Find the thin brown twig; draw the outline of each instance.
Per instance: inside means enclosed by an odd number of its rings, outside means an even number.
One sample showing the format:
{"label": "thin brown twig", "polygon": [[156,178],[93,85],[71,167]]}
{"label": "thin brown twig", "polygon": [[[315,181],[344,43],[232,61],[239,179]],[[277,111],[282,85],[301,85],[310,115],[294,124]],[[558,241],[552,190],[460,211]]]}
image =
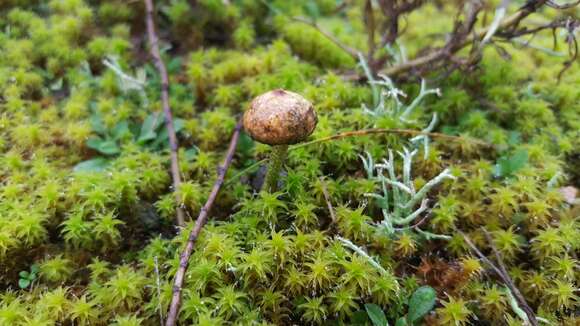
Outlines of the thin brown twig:
{"label": "thin brown twig", "polygon": [[505,267],[503,259],[499,251],[494,244],[493,240],[487,229],[482,227],[485,236],[496,258],[499,268],[502,272],[504,281],[510,289],[522,308],[526,313],[531,324],[534,326],[538,325],[536,317],[533,310],[527,303],[524,297],[514,283]]}
{"label": "thin brown twig", "polygon": [[224,182],[226,173],[233,159],[242,127],[242,123],[240,119],[235,128],[229,146],[227,153],[222,163],[218,168],[218,175],[207,200],[201,209],[194,226],[190,232],[186,245],[180,256],[179,266],[174,278],[173,293],[165,326],[172,326],[176,325],[178,315],[181,303],[181,294],[187,268],[189,263],[189,259],[193,251],[194,245],[203,227],[207,221],[211,209]]}
{"label": "thin brown twig", "polygon": [[327,203],[327,207],[331,216],[331,220],[333,224],[336,223],[337,220],[334,208],[331,202],[329,193],[325,182],[322,176],[319,179],[321,184],[322,190],[326,203]]}
{"label": "thin brown twig", "polygon": [[325,30],[315,22],[306,18],[300,17],[294,16],[296,17],[291,17],[292,20],[303,23],[312,27],[318,31],[322,35],[340,48],[356,60],[358,59],[358,51],[347,45],[343,43],[334,36]]}
{"label": "thin brown twig", "polygon": [[467,244],[474,253],[495,272],[509,289],[516,299],[519,305],[526,314],[529,322],[532,326],[537,326],[538,322],[532,308],[529,305],[509,275],[503,262],[501,255],[493,243],[493,240],[488,231],[484,228],[482,228],[488,242],[497,260],[497,266],[479,250],[467,235],[457,229],[457,231],[463,237]]}
{"label": "thin brown twig", "polygon": [[315,144],[349,137],[360,136],[375,134],[398,134],[412,136],[424,135],[435,138],[444,139],[452,141],[467,141],[484,147],[493,148],[493,145],[476,139],[462,137],[433,132],[426,132],[408,129],[388,129],[376,128],[374,129],[368,129],[344,132],[330,136],[317,139],[290,147],[291,150]]}
{"label": "thin brown twig", "polygon": [[179,165],[178,150],[178,143],[175,131],[172,112],[170,107],[169,98],[169,80],[166,67],[161,57],[159,47],[159,39],[156,32],[154,17],[154,6],[152,0],[144,0],[146,11],[146,20],[147,30],[150,46],[150,52],[161,78],[161,94],[162,106],[164,114],[166,127],[168,132],[170,148],[171,172],[174,191],[178,204],[176,211],[177,224],[182,227],[185,223],[185,218],[184,210],[180,205],[181,200],[178,192],[181,184],[181,177]]}

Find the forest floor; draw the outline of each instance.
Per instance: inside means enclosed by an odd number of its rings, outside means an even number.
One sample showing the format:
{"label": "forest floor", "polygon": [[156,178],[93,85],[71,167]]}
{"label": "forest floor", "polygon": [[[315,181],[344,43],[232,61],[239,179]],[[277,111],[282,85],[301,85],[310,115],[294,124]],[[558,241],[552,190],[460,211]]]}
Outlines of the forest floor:
{"label": "forest floor", "polygon": [[[529,17],[533,26],[566,16],[572,34],[546,29],[534,35],[502,41],[496,38],[481,49],[481,58],[468,68],[443,64],[432,70],[388,70],[424,54],[425,46],[443,46],[456,20],[456,2],[429,1],[405,16],[397,42],[380,50],[388,55],[387,76],[371,72],[372,67],[352,49],[368,52],[364,5],[369,3],[378,26],[382,19],[376,1],[288,1],[158,0],[154,14],[160,51],[169,76],[168,98],[179,151],[172,154],[162,98],[162,78],[150,53],[144,4],[139,1],[107,0],[9,0],[0,2],[0,325],[158,325],[166,321],[174,290],[175,275],[180,269],[185,272],[178,317],[179,325],[578,325],[580,321],[580,202],[580,67],[566,44],[574,45],[579,11],[576,6],[563,11],[547,7]],[[255,97],[277,88],[295,92],[313,104],[318,125],[304,142],[290,146],[275,189],[262,188],[273,148],[253,140],[247,132],[235,133],[236,125]],[[194,224],[222,171],[224,179],[185,270],[179,260]],[[491,24],[498,1],[486,4],[473,28],[478,31]],[[237,137],[229,170],[220,169],[233,135]],[[178,163],[181,181],[176,190],[172,163]],[[177,211],[183,212],[184,225],[178,226]],[[519,1],[507,9],[517,13]],[[456,53],[468,56],[467,48]]]}

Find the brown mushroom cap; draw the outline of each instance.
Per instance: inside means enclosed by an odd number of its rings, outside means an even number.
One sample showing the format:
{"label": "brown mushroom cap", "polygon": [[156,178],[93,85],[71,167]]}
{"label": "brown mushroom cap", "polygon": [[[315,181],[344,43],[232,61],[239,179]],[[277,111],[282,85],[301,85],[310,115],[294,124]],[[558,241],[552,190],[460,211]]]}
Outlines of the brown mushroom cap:
{"label": "brown mushroom cap", "polygon": [[317,116],[312,104],[301,96],[299,94],[281,89],[277,89],[263,94],[255,98],[251,103],[249,108],[245,113],[243,119],[244,128],[255,141],[271,145],[285,145],[294,144],[302,141],[308,137],[316,127],[317,121]]}

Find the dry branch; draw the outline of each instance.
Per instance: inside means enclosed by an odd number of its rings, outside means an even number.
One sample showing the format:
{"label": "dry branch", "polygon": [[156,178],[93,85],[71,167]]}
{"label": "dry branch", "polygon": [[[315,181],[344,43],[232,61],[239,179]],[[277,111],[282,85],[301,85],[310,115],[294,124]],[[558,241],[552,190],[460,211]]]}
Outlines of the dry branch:
{"label": "dry branch", "polygon": [[508,288],[514,296],[520,307],[526,314],[529,323],[533,326],[537,326],[538,322],[533,310],[528,304],[524,297],[514,283],[506,269],[501,255],[493,243],[493,240],[488,231],[484,228],[482,228],[488,242],[497,260],[497,265],[495,264],[480,251],[466,234],[458,230],[456,231],[462,235],[465,241],[472,251],[498,275],[502,281]]}
{"label": "dry branch", "polygon": [[178,205],[176,209],[177,220],[177,224],[182,227],[185,223],[185,218],[184,210],[180,205],[181,200],[178,191],[181,184],[181,177],[179,165],[178,150],[178,143],[175,131],[172,113],[169,101],[169,79],[166,67],[161,57],[159,47],[159,39],[156,32],[154,17],[154,8],[152,0],[144,0],[146,11],[146,20],[147,30],[150,46],[150,52],[161,78],[161,94],[162,106],[164,114],[166,127],[168,132],[170,148],[171,169],[173,188],[177,201]]}
{"label": "dry branch", "polygon": [[[413,69],[416,69],[451,57],[455,53],[469,45],[480,41],[489,33],[492,28],[496,29],[495,35],[501,35],[505,38],[513,38],[510,33],[516,30],[523,19],[535,12],[540,8],[547,4],[548,0],[533,0],[528,2],[515,13],[505,19],[497,26],[491,25],[479,31],[472,33],[473,28],[478,12],[471,12],[475,14],[471,16],[471,26],[466,30],[462,38],[458,38],[454,31],[451,38],[442,48],[431,51],[424,55],[404,63],[386,68],[380,72],[388,76],[395,76]],[[470,21],[469,17],[466,21]]]}
{"label": "dry branch", "polygon": [[[407,73],[423,73],[446,67],[451,71],[461,66],[473,67],[480,59],[482,50],[486,43],[490,43],[493,36],[500,38],[510,40],[522,35],[532,34],[544,29],[564,28],[568,30],[568,43],[570,51],[570,59],[566,61],[560,75],[576,61],[577,53],[576,49],[577,43],[574,32],[578,25],[576,20],[571,24],[563,25],[561,20],[536,29],[521,28],[520,24],[527,17],[545,6],[561,10],[570,9],[580,4],[580,0],[560,4],[554,0],[529,0],[512,15],[501,19],[478,31],[475,30],[475,24],[482,9],[482,0],[472,0],[465,3],[464,22],[457,19],[454,29],[448,35],[448,39],[442,47],[434,48],[425,48],[419,51],[421,55],[413,59],[395,64],[389,67],[385,67],[390,58],[390,53],[383,53],[375,58],[379,50],[395,43],[401,33],[399,25],[400,17],[420,7],[426,1],[420,0],[379,0],[375,1],[365,1],[362,14],[367,36],[368,51],[365,59],[373,73],[381,73],[390,77],[397,76]],[[316,23],[303,18],[293,18],[294,20],[309,24],[355,59],[360,51],[340,42],[336,37],[320,28]],[[456,53],[470,45],[473,45],[470,55],[466,59],[455,57]],[[379,11],[383,16],[380,25],[375,19],[373,7],[373,3],[377,4]],[[366,76],[346,74],[347,79],[364,80]],[[504,0],[499,8],[506,12],[509,1]],[[380,42],[375,43],[375,34],[380,35]]]}
{"label": "dry branch", "polygon": [[218,167],[218,175],[206,202],[201,209],[194,226],[190,232],[186,245],[180,256],[179,266],[174,279],[173,292],[166,323],[166,326],[172,326],[176,325],[178,315],[181,303],[181,294],[187,268],[189,263],[189,259],[192,253],[196,241],[209,216],[209,213],[224,181],[228,169],[233,159],[239,138],[242,125],[241,119],[235,127],[229,146],[228,150],[221,166]]}

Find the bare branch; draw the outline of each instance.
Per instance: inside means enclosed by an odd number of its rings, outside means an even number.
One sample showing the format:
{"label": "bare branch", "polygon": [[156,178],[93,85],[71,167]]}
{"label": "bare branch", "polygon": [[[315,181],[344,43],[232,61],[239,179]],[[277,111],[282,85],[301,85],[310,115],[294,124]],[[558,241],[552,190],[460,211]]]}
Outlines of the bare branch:
{"label": "bare branch", "polygon": [[496,273],[515,297],[519,305],[525,312],[529,323],[533,326],[537,326],[538,322],[532,308],[527,303],[527,302],[509,275],[506,269],[501,255],[493,243],[493,240],[488,231],[484,228],[482,228],[488,242],[496,258],[498,266],[496,265],[490,260],[478,249],[467,235],[457,229],[456,231],[462,235],[466,243],[474,253]]}
{"label": "bare branch", "polygon": [[239,138],[242,125],[241,119],[235,127],[229,146],[228,150],[221,166],[218,167],[218,175],[206,202],[201,209],[194,226],[190,232],[186,245],[180,256],[179,266],[174,279],[172,299],[167,317],[166,326],[175,326],[176,324],[181,302],[181,294],[186,272],[195,243],[203,227],[206,223],[211,209],[224,181],[228,169],[233,159]]}
{"label": "bare branch", "polygon": [[152,0],[144,0],[146,8],[146,20],[147,30],[150,46],[150,51],[156,67],[159,72],[161,79],[161,97],[166,127],[168,132],[170,148],[171,170],[173,185],[173,190],[176,196],[178,204],[176,210],[177,218],[177,225],[182,226],[185,224],[184,211],[181,205],[181,200],[178,191],[181,184],[181,178],[178,155],[178,143],[174,127],[172,112],[170,107],[169,98],[169,79],[166,67],[161,57],[159,46],[159,39],[157,35],[154,19],[154,8]]}
{"label": "bare branch", "polygon": [[454,53],[469,45],[480,41],[494,28],[497,30],[495,34],[499,35],[505,33],[512,32],[517,29],[522,20],[542,7],[547,4],[548,0],[530,0],[522,7],[517,12],[503,20],[498,26],[492,25],[477,32],[472,33],[474,24],[480,9],[473,10],[478,7],[477,2],[472,2],[471,9],[466,15],[466,22],[455,27],[450,39],[443,47],[432,51],[424,55],[401,64],[384,69],[381,72],[389,76],[398,75],[407,71],[429,65],[428,69],[433,70],[435,64],[439,62],[444,62],[446,59],[451,58]]}

